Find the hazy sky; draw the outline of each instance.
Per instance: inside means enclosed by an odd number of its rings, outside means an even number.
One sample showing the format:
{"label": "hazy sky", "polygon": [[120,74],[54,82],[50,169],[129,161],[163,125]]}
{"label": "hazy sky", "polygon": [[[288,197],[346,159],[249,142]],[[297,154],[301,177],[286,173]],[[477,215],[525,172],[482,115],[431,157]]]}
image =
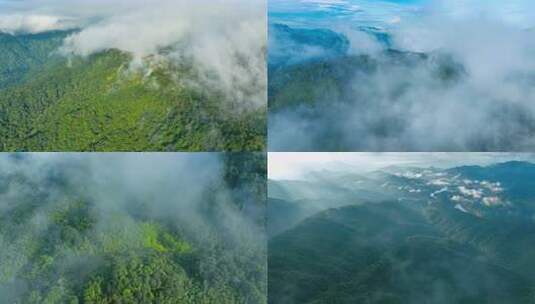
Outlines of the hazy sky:
{"label": "hazy sky", "polygon": [[268,175],[270,179],[280,180],[283,179],[301,179],[307,172],[314,171],[320,171],[326,169],[340,171],[368,172],[395,165],[398,166],[439,167],[446,168],[465,165],[486,165],[494,163],[516,160],[535,161],[535,154],[527,153],[286,153],[283,152],[279,153],[269,153],[268,160]]}

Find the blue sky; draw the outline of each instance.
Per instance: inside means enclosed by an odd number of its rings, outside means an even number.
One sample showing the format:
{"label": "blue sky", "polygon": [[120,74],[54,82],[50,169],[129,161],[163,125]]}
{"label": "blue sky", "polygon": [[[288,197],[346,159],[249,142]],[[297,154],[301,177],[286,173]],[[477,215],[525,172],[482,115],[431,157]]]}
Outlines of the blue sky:
{"label": "blue sky", "polygon": [[483,16],[501,20],[506,22],[524,27],[535,27],[535,0],[512,0],[508,1],[496,0],[269,0],[269,14],[271,22],[280,22],[299,25],[317,25],[339,23],[363,24],[384,27],[397,24],[401,21],[427,14],[434,14],[473,18]]}

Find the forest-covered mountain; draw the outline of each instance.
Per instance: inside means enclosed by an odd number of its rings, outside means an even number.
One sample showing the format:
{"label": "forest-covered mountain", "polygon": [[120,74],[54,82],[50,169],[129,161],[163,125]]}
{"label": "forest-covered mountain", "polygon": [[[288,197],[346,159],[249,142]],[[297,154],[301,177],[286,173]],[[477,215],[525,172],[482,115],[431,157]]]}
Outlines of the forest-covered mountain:
{"label": "forest-covered mountain", "polygon": [[198,72],[195,66],[185,61],[165,60],[156,55],[143,58],[143,68],[131,68],[132,57],[129,53],[111,49],[83,57],[62,55],[60,50],[65,38],[73,31],[55,31],[36,34],[0,34],[0,149],[6,151],[173,151],[181,150],[194,151],[256,151],[264,149],[266,112],[264,107],[249,108],[232,101],[226,101],[224,94],[211,86],[199,87]]}
{"label": "forest-covered mountain", "polygon": [[34,155],[11,155],[1,158],[0,185],[0,303],[44,303],[48,304],[101,303],[267,303],[266,252],[264,233],[265,187],[265,160],[261,155],[241,154],[214,155],[192,156],[67,156],[49,159]]}
{"label": "forest-covered mountain", "polygon": [[21,81],[30,70],[40,67],[51,59],[52,54],[62,43],[63,39],[74,31],[64,31],[62,32],[50,32],[38,34],[29,34],[13,35],[0,32],[1,59],[0,60],[0,89]]}
{"label": "forest-covered mountain", "polygon": [[[298,182],[271,181],[269,187],[268,214],[280,216],[280,221],[268,218],[269,244],[269,303],[535,303],[535,250],[534,191],[530,181],[535,169],[534,164],[523,162],[508,162],[487,166],[456,167],[451,169],[392,167],[362,176],[350,173],[329,174],[320,172],[298,188],[293,186]],[[324,194],[333,189],[334,184],[347,199],[342,205]],[[307,213],[309,202],[317,211]],[[346,194],[351,192],[355,193],[352,200]],[[282,220],[293,225],[281,226]]]}

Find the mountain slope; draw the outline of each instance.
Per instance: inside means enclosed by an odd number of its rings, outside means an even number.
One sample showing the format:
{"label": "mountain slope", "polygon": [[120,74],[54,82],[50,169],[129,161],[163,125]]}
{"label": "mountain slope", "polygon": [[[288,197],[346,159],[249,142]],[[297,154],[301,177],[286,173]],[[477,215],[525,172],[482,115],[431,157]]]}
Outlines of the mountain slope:
{"label": "mountain slope", "polygon": [[[306,220],[296,227],[271,239],[269,245],[269,298],[271,303],[534,303],[533,293],[534,281],[512,270],[495,263],[490,254],[475,247],[445,235],[432,221],[428,221],[418,206],[395,203],[384,203],[345,207],[328,210]],[[458,211],[459,216],[466,215]]]}
{"label": "mountain slope", "polygon": [[[198,89],[186,83],[195,81],[197,71],[186,63],[161,62],[154,58],[145,58],[145,69],[129,69],[130,55],[116,50],[109,50],[84,58],[67,58],[58,57],[33,64],[38,67],[27,69],[17,58],[0,66],[7,72],[10,85],[0,89],[0,149],[7,151],[51,151],[174,151],[178,150],[199,151],[227,150],[234,151],[263,150],[265,133],[265,109],[247,109],[228,101],[217,91],[204,88]],[[42,51],[43,55],[56,47],[61,36],[43,37],[51,46]],[[10,51],[10,45],[0,43],[0,53]],[[32,54],[37,53],[39,39],[28,44],[33,46]],[[19,68],[24,77],[17,77],[12,73],[13,67]],[[18,56],[27,61],[32,55],[23,53]]]}
{"label": "mountain slope", "polygon": [[13,35],[0,32],[0,89],[13,84],[20,82],[29,71],[40,67],[55,57],[54,52],[62,45],[63,39],[73,32],[71,31],[57,31],[38,34]]}
{"label": "mountain slope", "polygon": [[[393,166],[361,176],[353,173],[324,171],[310,172],[307,181],[270,181],[268,213],[279,218],[268,220],[269,246],[270,296],[275,303],[535,303],[535,237],[533,177],[535,166],[529,162],[512,161],[484,166],[464,166],[448,169]],[[339,196],[353,197],[344,205],[333,205],[331,199]]]}

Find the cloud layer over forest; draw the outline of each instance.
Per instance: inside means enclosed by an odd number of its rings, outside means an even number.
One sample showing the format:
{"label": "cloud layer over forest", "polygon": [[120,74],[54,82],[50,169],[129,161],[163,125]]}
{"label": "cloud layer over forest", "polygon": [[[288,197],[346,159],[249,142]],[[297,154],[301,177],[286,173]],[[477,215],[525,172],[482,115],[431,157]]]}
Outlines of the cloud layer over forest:
{"label": "cloud layer over forest", "polygon": [[[337,25],[330,29],[346,34],[350,43],[349,55],[368,55],[376,64],[376,69],[367,74],[357,67],[343,75],[332,75],[339,80],[341,96],[323,96],[314,101],[318,104],[312,115],[306,107],[281,112],[271,119],[270,147],[276,150],[317,150],[319,142],[320,150],[345,149],[372,151],[523,151],[535,148],[535,73],[535,33],[532,29],[535,6],[527,1],[518,0],[506,3],[494,1],[426,1],[413,16],[399,19],[395,25],[383,28],[391,38],[391,48],[404,52],[428,55],[425,60],[402,60],[392,59],[385,55],[385,48],[369,47],[369,43],[351,37],[363,36],[361,29],[343,30]],[[337,147],[326,144],[320,140],[328,137],[333,142],[338,141]],[[351,31],[361,33],[353,36]]]}
{"label": "cloud layer over forest", "polygon": [[[244,185],[230,185],[227,179],[228,159],[226,155],[214,153],[103,153],[84,154],[56,153],[39,153],[35,154],[3,154],[0,159],[0,239],[0,297],[7,300],[20,298],[37,291],[47,294],[51,285],[67,273],[76,273],[77,281],[70,288],[88,281],[98,268],[110,270],[105,260],[109,255],[118,256],[124,252],[147,252],[147,225],[156,227],[157,238],[164,237],[165,231],[193,246],[197,259],[196,263],[180,262],[196,268],[205,286],[219,284],[236,288],[246,297],[263,298],[263,266],[265,262],[265,245],[264,228],[254,216],[249,216],[244,210],[264,203],[245,199],[237,192],[251,189]],[[41,276],[25,276],[38,256],[46,253],[55,259],[54,268],[39,269]],[[239,176],[251,174],[245,166],[233,173]],[[40,247],[42,243],[53,247],[52,252]],[[165,246],[156,250],[163,254],[168,250]]]}
{"label": "cloud layer over forest", "polygon": [[[20,180],[0,185],[0,214],[7,214],[25,204],[40,201],[29,223],[32,229],[45,230],[47,223],[42,221],[47,213],[68,200],[76,199],[89,202],[96,213],[97,219],[96,229],[108,231],[117,225],[117,220],[125,220],[137,214],[159,221],[174,223],[193,241],[198,243],[209,242],[214,234],[226,239],[231,245],[263,248],[263,228],[241,210],[238,199],[224,181],[224,164],[221,154],[167,154],[151,153],[153,155],[134,153],[84,155],[80,154],[31,154],[7,154],[0,158],[0,181],[12,181],[16,175]],[[238,174],[247,174],[251,172],[241,172]],[[255,204],[260,202],[245,202]]]}
{"label": "cloud layer over forest", "polygon": [[161,54],[164,48],[166,54],[165,59],[189,61],[199,70],[203,85],[219,88],[231,98],[245,104],[256,107],[265,106],[265,50],[267,37],[265,3],[259,0],[247,1],[242,0],[216,1],[158,0],[153,1],[133,0],[128,1],[78,0],[74,1],[58,0],[45,1],[41,0],[29,0],[19,1],[1,0],[0,5],[0,31],[11,33],[36,33],[54,30],[76,29],[77,31],[67,38],[62,49],[62,53],[85,56],[109,49],[119,49],[133,54],[135,63],[139,63],[148,56]]}

